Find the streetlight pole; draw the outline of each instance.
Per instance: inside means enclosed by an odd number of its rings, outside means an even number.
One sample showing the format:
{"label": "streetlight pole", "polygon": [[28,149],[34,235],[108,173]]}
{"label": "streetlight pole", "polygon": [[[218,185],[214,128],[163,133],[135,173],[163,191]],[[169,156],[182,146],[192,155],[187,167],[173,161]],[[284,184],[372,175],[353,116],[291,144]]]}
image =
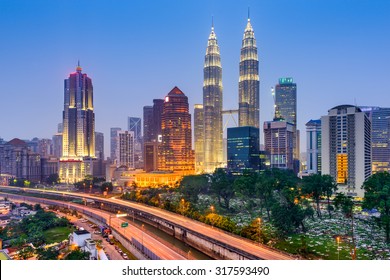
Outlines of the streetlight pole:
{"label": "streetlight pole", "polygon": [[181,212],[183,212],[180,214],[184,215],[184,203],[185,201],[183,197],[181,200],[181,210],[182,208]]}
{"label": "streetlight pole", "polygon": [[338,256],[338,261],[340,258],[340,246],[339,248],[340,240],[340,236],[337,236],[336,238],[337,242],[337,246]]}
{"label": "streetlight pole", "polygon": [[211,220],[212,219],[211,221],[212,225],[212,229],[213,228],[214,222],[214,206],[212,205],[211,204],[210,208],[212,212]]}
{"label": "streetlight pole", "polygon": [[258,220],[259,226],[259,244],[261,244],[261,219],[259,216]]}

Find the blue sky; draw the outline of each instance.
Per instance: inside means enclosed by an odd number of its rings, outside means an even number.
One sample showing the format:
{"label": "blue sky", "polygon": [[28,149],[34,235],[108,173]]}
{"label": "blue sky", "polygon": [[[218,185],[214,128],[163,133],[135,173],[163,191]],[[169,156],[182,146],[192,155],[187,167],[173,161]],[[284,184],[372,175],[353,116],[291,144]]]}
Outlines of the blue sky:
{"label": "blue sky", "polygon": [[49,138],[54,134],[61,119],[63,107],[63,80],[73,71],[79,58],[84,71],[93,79],[96,122],[96,130],[105,133],[106,156],[108,154],[110,126],[126,128],[127,116],[142,116],[142,106],[151,105],[154,98],[162,98],[176,85],[188,95],[192,112],[193,104],[202,102],[203,62],[212,15],[220,47],[223,71],[224,106],[227,110],[237,108],[239,59],[242,36],[246,23],[248,5],[257,41],[260,61],[260,99],[261,123],[273,117],[273,103],[270,88],[275,85],[280,77],[293,77],[298,89],[298,126],[301,130],[302,148],[305,144],[305,123],[309,120],[325,115],[331,107],[342,104],[375,105],[390,107],[390,19],[388,15],[390,1],[368,0],[264,0],[224,1],[220,0],[204,1],[164,1],[34,0],[0,0],[0,102],[1,106],[0,137],[10,141],[14,137],[29,139],[34,137]]}

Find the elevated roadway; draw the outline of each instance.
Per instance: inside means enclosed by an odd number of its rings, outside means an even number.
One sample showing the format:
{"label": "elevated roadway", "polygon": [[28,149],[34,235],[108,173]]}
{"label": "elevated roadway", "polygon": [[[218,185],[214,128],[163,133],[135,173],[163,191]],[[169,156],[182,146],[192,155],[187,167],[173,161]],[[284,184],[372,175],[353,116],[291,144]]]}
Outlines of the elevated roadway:
{"label": "elevated roadway", "polygon": [[[37,190],[28,188],[22,190],[51,194],[56,194],[62,196],[69,196],[88,200],[92,200],[103,207],[110,207],[111,211],[115,212],[119,211],[128,213],[130,217],[133,215],[139,219],[171,234],[181,240],[216,259],[252,259],[275,260],[289,260],[296,259],[296,257],[269,247],[214,228],[210,226],[180,215],[162,209],[124,200],[98,197],[82,193],[77,193],[63,192],[48,190]],[[0,186],[0,191],[2,188],[7,189],[21,190],[20,188]]]}

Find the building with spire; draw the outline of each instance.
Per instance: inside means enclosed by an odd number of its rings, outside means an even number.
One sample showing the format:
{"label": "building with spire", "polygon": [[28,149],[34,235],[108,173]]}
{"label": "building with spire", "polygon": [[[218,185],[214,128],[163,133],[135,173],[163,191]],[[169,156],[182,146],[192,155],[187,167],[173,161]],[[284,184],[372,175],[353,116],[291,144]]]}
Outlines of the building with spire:
{"label": "building with spire", "polygon": [[93,104],[93,91],[92,80],[83,72],[79,62],[75,72],[70,74],[68,78],[64,80],[64,100],[63,123],[62,146],[62,156],[60,160],[60,168],[59,173],[60,179],[64,182],[72,183],[83,180],[85,175],[92,174],[92,164],[91,160],[95,158],[95,120]]}
{"label": "building with spire", "polygon": [[[204,141],[203,146],[203,150],[204,171],[208,173],[213,172],[216,168],[221,166],[223,159],[222,150],[223,152],[223,129],[222,116],[223,100],[222,71],[220,53],[216,35],[214,31],[214,27],[212,24],[211,32],[209,36],[208,43],[206,51],[204,67],[203,100]],[[196,150],[195,153],[201,153],[202,151]]]}
{"label": "building with spire", "polygon": [[194,173],[194,154],[192,148],[191,116],[189,113],[189,109],[188,98],[178,87],[174,87],[165,98],[164,103],[162,117],[162,142],[160,148],[158,161],[159,160],[158,166],[160,171],[178,171],[189,174]]}
{"label": "building with spire", "polygon": [[248,17],[248,21],[244,32],[241,51],[239,69],[239,111],[238,109],[239,126],[251,126],[259,128],[259,65],[256,41],[253,28],[250,21],[249,14]]}

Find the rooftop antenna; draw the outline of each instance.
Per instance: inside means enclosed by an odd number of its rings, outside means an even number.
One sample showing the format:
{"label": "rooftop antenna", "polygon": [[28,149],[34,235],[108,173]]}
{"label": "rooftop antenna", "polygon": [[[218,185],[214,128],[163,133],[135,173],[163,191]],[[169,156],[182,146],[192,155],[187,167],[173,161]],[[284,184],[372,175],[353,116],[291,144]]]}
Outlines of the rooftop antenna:
{"label": "rooftop antenna", "polygon": [[248,20],[250,20],[250,7],[248,7]]}
{"label": "rooftop antenna", "polygon": [[212,14],[212,29],[214,29],[214,25],[213,16]]}

